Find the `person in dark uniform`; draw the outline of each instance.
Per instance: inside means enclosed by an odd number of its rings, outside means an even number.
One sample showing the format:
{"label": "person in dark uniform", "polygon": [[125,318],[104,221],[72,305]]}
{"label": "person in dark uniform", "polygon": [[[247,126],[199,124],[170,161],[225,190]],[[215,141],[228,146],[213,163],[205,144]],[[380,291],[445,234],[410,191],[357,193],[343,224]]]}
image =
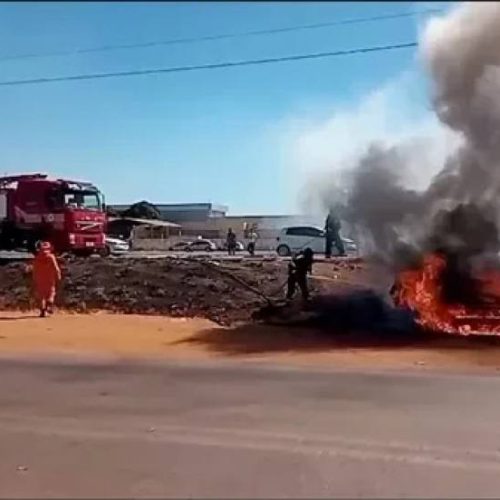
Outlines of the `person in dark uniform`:
{"label": "person in dark uniform", "polygon": [[286,296],[287,300],[291,300],[295,293],[297,284],[298,285],[302,295],[303,300],[307,300],[309,297],[309,292],[307,284],[307,275],[312,273],[313,256],[314,256],[313,252],[309,247],[294,257],[289,264],[288,269],[288,287]]}
{"label": "person in dark uniform", "polygon": [[339,233],[341,228],[341,224],[340,219],[336,216],[335,212],[331,209],[326,219],[325,226],[325,231],[326,241],[325,254],[326,258],[331,258],[332,250],[332,246],[334,243],[338,250],[340,256],[345,256],[345,250],[344,245]]}
{"label": "person in dark uniform", "polygon": [[236,253],[236,236],[234,232],[229,227],[226,240],[227,245],[228,255],[235,255]]}

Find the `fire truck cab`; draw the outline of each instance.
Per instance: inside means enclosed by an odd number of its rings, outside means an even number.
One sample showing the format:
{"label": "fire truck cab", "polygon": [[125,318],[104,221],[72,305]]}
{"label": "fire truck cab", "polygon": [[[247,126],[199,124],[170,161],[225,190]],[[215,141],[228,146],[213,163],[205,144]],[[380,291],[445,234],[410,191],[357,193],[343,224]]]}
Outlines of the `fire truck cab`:
{"label": "fire truck cab", "polygon": [[105,247],[106,214],[103,197],[99,190],[90,183],[63,179],[50,179],[45,173],[0,177],[0,249],[12,250],[18,248],[25,248],[33,252],[37,242],[42,239],[50,241],[58,252],[89,253],[102,251]]}

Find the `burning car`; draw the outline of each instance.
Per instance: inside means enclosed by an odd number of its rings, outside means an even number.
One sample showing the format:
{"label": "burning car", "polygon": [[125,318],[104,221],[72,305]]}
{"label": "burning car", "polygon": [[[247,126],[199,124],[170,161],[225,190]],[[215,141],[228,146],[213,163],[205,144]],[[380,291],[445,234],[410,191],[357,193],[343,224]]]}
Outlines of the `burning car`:
{"label": "burning car", "polygon": [[440,252],[434,252],[424,256],[420,265],[416,268],[400,271],[390,292],[395,305],[413,311],[417,322],[422,328],[437,332],[467,334],[473,333],[488,334],[500,334],[500,269],[483,269],[475,274],[470,270],[466,272],[456,266],[455,256]]}

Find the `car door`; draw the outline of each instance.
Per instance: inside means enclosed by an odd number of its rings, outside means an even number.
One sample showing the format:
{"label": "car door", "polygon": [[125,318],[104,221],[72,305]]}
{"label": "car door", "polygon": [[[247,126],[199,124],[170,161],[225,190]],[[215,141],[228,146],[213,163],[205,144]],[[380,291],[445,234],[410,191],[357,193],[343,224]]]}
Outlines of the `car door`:
{"label": "car door", "polygon": [[301,250],[310,238],[305,237],[304,234],[303,227],[289,227],[286,232],[286,239],[282,242],[288,246],[292,252],[295,252]]}
{"label": "car door", "polygon": [[299,251],[310,247],[315,253],[324,252],[324,239],[323,232],[317,228],[309,226],[298,226],[287,229],[287,240],[292,251]]}
{"label": "car door", "polygon": [[194,251],[206,251],[207,247],[207,243],[202,241],[196,241],[191,244],[191,250]]}
{"label": "car door", "polygon": [[307,246],[312,249],[316,253],[324,253],[325,249],[325,238],[324,231],[318,228],[312,227],[304,227],[304,233],[310,240]]}

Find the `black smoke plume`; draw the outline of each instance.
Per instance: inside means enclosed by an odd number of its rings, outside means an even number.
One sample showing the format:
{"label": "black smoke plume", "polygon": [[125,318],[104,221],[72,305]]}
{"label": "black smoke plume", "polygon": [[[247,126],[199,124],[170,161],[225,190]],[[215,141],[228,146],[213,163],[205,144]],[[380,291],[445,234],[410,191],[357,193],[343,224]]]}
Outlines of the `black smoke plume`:
{"label": "black smoke plume", "polygon": [[377,255],[397,269],[416,262],[425,252],[438,251],[445,254],[457,276],[465,277],[470,274],[470,268],[486,256],[499,255],[498,219],[500,206],[500,3],[463,3],[442,17],[431,19],[423,31],[420,42],[420,54],[430,77],[434,110],[441,123],[460,136],[460,146],[445,161],[440,172],[433,178],[425,191],[417,191],[407,187],[408,164],[419,154],[419,148],[389,147],[379,144],[368,144],[359,162],[341,177],[344,182],[317,194],[330,205],[338,203],[335,194],[339,192],[348,193],[343,200],[343,218],[350,224],[355,226],[362,237],[361,245],[365,252]]}

